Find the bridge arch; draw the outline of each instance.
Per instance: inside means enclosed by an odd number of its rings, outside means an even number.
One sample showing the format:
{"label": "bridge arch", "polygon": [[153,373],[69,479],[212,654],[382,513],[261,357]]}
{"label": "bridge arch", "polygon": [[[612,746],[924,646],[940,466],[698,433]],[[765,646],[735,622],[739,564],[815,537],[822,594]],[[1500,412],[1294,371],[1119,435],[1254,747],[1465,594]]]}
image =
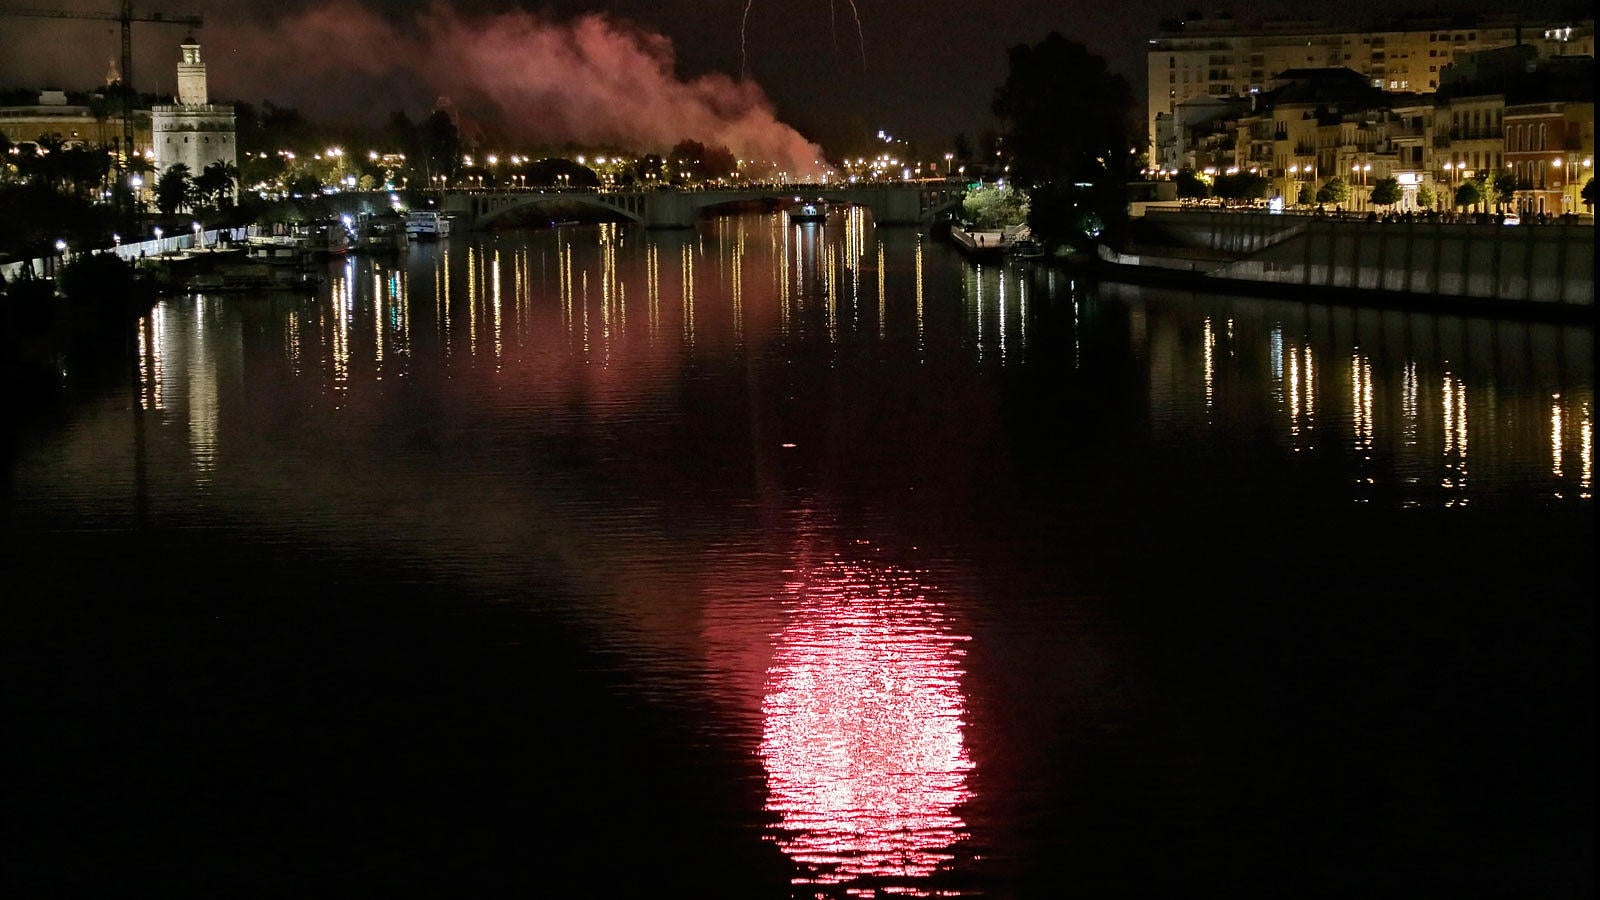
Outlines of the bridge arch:
{"label": "bridge arch", "polygon": [[914,225],[930,223],[939,213],[959,203],[965,190],[960,186],[937,182],[876,185],[796,185],[696,190],[618,191],[475,191],[444,195],[442,209],[461,218],[466,227],[479,227],[517,210],[557,201],[590,205],[652,228],[691,228],[706,208],[743,201],[789,202],[798,196],[860,206],[869,210],[878,225]]}
{"label": "bridge arch", "polygon": [[499,192],[456,195],[447,198],[446,211],[465,215],[475,227],[481,227],[511,213],[557,203],[572,203],[602,209],[639,224],[648,224],[643,199],[635,195],[616,195],[587,192]]}

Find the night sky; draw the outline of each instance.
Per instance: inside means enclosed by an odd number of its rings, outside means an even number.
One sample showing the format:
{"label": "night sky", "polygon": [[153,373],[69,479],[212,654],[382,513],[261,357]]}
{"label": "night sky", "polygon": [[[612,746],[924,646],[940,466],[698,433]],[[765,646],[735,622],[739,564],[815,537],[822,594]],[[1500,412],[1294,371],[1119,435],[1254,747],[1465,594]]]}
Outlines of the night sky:
{"label": "night sky", "polygon": [[[377,125],[394,108],[424,114],[441,94],[507,132],[510,140],[571,139],[628,143],[630,136],[584,128],[581,120],[610,104],[605,89],[616,92],[619,118],[635,122],[674,102],[626,81],[600,88],[594,72],[615,72],[629,57],[618,41],[648,48],[674,80],[698,82],[693,101],[721,115],[730,107],[770,106],[772,113],[742,122],[748,132],[772,117],[834,153],[847,149],[881,129],[941,152],[956,132],[978,133],[995,126],[988,103],[1006,71],[1005,50],[1018,43],[1037,41],[1053,29],[1085,43],[1131,81],[1137,98],[1144,97],[1144,49],[1163,17],[1179,17],[1190,5],[1178,0],[1124,0],[1107,3],[1000,0],[984,3],[896,0],[750,1],[740,54],[744,0],[499,0],[139,0],[135,11],[204,15],[203,42],[214,99],[274,102],[299,108],[313,118],[349,117]],[[119,47],[115,23],[0,17],[0,86],[84,89],[98,84]],[[450,16],[458,36],[472,33],[486,15],[512,10],[532,13],[516,20],[527,28],[551,30],[550,46],[573,44],[566,29],[587,13],[611,18],[611,31],[586,48],[580,69],[568,75],[550,75],[565,63],[518,53],[518,64],[551,77],[535,90],[519,91],[512,80],[537,76],[507,70],[504,58],[473,61],[475,41],[459,41],[455,54],[437,52],[438,21]],[[141,90],[172,93],[180,27],[135,25],[136,82]],[[1376,0],[1313,0],[1291,11],[1259,1],[1227,5],[1237,19],[1250,20],[1265,11],[1351,23],[1406,8]],[[117,0],[0,0],[0,7],[114,11]],[[697,110],[632,142],[650,143],[669,133],[701,127],[706,113]],[[591,87],[575,109],[547,97],[564,83]],[[1422,1],[1409,8],[1452,12],[1484,7],[1464,0]],[[1560,0],[1520,5],[1532,16],[1558,14]],[[760,91],[734,84],[742,65]]]}

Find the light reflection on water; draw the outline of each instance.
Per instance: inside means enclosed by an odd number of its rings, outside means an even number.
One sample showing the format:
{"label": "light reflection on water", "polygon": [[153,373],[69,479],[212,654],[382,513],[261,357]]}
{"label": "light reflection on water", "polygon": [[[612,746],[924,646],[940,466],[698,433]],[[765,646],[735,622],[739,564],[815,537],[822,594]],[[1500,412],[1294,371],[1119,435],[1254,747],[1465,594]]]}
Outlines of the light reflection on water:
{"label": "light reflection on water", "polygon": [[760,756],[768,775],[769,809],[778,814],[776,843],[801,866],[795,883],[826,885],[861,883],[898,886],[898,893],[925,896],[915,885],[955,859],[952,847],[967,837],[967,825],[957,808],[971,797],[966,778],[973,765],[964,742],[963,644],[968,638],[954,630],[936,591],[915,573],[834,555],[820,560],[799,559],[781,598],[785,618],[767,675]]}
{"label": "light reflection on water", "polygon": [[[576,584],[562,609],[623,658],[651,704],[706,699],[722,718],[692,726],[759,761],[769,840],[794,861],[796,891],[930,892],[1016,823],[985,818],[985,810],[1026,807],[1030,770],[1009,783],[992,773],[991,758],[1048,757],[1051,722],[1080,722],[1107,698],[1057,676],[1100,644],[1069,624],[1097,618],[1075,584],[1013,570],[1005,535],[1040,532],[1054,562],[1078,552],[1051,529],[1070,518],[1136,536],[1164,500],[1139,494],[1162,473],[1140,468],[1155,450],[1266,462],[1365,510],[1592,500],[1593,329],[1081,285],[1030,266],[972,266],[927,237],[875,227],[858,211],[819,227],[787,227],[779,215],[727,216],[681,234],[608,226],[473,237],[413,249],[395,266],[360,258],[329,265],[329,286],[316,298],[227,296],[163,300],[138,326],[131,396],[86,412],[15,479],[15,503],[90,526],[139,514],[189,525],[239,521],[289,532],[353,555],[420,560],[442,581],[535,605],[534,580]],[[1072,433],[1066,448],[1110,447],[1089,470],[1051,469],[1064,513],[1007,507],[972,513],[973,500],[1027,501],[1037,485],[1017,482],[1012,459],[1051,428]],[[1029,708],[982,734],[976,696],[1010,697]],[[786,528],[815,504],[830,511],[832,541]],[[1279,488],[1248,473],[1218,493]],[[1117,648],[1095,664],[1109,671],[1134,667]],[[1110,481],[1134,486],[1108,502],[1093,488]],[[1018,670],[1039,673],[1038,683],[1006,691]]]}

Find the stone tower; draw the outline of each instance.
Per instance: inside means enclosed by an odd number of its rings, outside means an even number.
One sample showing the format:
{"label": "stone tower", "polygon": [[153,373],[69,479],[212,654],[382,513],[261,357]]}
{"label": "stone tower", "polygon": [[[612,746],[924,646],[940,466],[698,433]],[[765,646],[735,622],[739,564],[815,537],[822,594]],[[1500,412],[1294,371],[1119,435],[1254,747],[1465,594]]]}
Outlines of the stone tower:
{"label": "stone tower", "polygon": [[238,162],[234,108],[230,105],[209,103],[206,69],[201,57],[200,46],[191,36],[180,45],[181,57],[177,69],[177,95],[175,105],[156,105],[152,110],[153,158],[156,179],[174,165],[181,163],[187,166],[191,177],[198,177],[208,166],[220,161],[236,167]]}

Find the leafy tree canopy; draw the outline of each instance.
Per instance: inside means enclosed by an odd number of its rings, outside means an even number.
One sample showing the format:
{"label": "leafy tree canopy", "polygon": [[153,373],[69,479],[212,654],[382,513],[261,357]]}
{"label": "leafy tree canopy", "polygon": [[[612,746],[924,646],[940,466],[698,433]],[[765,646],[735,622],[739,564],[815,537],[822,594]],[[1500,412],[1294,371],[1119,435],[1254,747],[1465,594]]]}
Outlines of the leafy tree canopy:
{"label": "leafy tree canopy", "polygon": [[1214,193],[1219,197],[1234,200],[1246,200],[1265,199],[1271,184],[1267,178],[1250,172],[1240,172],[1231,175],[1227,174],[1215,177],[1213,187]]}
{"label": "leafy tree canopy", "polygon": [[1369,199],[1372,204],[1383,206],[1391,206],[1399,202],[1403,197],[1403,193],[1397,178],[1385,177],[1377,180],[1374,184]]}
{"label": "leafy tree canopy", "polygon": [[1196,172],[1191,169],[1181,169],[1176,176],[1177,193],[1180,198],[1203,199],[1212,196],[1212,181],[1210,177]]}
{"label": "leafy tree canopy", "polygon": [[1006,126],[1005,145],[1011,154],[1012,176],[1023,185],[1055,181],[1123,187],[1128,173],[1130,123],[1133,109],[1131,89],[1125,79],[1108,71],[1105,59],[1089,52],[1085,46],[1053,32],[1037,45],[1017,45],[1008,52],[1009,75],[994,97],[993,110]]}
{"label": "leafy tree canopy", "polygon": [[1352,194],[1349,184],[1339,177],[1333,177],[1326,182],[1317,190],[1316,199],[1318,203],[1325,203],[1343,204],[1348,202]]}
{"label": "leafy tree canopy", "polygon": [[1485,182],[1477,178],[1465,180],[1456,190],[1454,197],[1455,205],[1461,208],[1484,205],[1488,198],[1488,190]]}
{"label": "leafy tree canopy", "polygon": [[984,185],[967,192],[962,201],[962,209],[965,219],[980,229],[993,229],[1021,225],[1028,221],[1029,200],[1026,194],[1008,185]]}

